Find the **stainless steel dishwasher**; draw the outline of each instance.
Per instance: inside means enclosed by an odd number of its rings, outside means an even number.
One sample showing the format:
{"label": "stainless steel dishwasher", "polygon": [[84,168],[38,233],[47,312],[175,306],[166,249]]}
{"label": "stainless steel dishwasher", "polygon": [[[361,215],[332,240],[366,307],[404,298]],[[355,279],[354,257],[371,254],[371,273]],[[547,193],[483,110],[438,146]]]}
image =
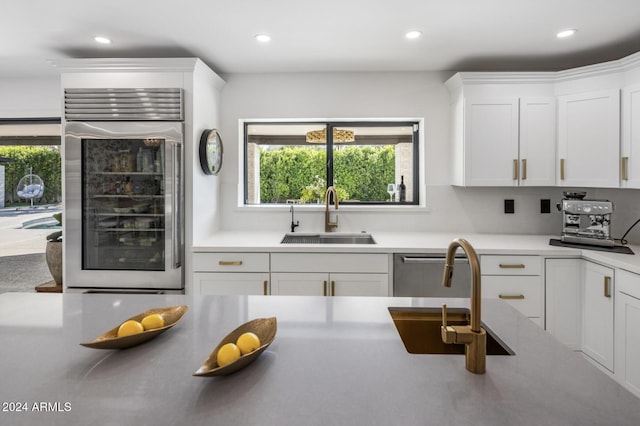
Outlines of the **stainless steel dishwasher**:
{"label": "stainless steel dishwasher", "polygon": [[452,284],[449,288],[443,286],[443,273],[445,262],[445,254],[407,254],[395,253],[394,257],[393,284],[394,296],[419,297],[444,297],[451,298],[470,297],[471,279],[471,274],[468,259],[462,254],[456,256]]}

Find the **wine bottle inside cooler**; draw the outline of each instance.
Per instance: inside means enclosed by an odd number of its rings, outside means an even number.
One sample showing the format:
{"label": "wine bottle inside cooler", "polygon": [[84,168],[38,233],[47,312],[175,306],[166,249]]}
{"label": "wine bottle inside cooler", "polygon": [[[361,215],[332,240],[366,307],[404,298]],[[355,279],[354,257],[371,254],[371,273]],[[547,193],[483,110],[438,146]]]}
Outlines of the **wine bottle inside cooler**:
{"label": "wine bottle inside cooler", "polygon": [[405,202],[406,200],[406,187],[404,183],[404,176],[401,176],[401,182],[399,186],[399,201],[401,202]]}

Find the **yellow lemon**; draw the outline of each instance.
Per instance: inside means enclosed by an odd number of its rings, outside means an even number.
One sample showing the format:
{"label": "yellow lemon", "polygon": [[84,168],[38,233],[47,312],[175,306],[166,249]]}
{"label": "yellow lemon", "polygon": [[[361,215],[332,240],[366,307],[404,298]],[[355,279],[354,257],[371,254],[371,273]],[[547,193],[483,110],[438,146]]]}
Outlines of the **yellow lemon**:
{"label": "yellow lemon", "polygon": [[141,323],[144,328],[144,330],[148,330],[160,328],[165,325],[164,318],[159,314],[153,314],[145,316],[142,320]]}
{"label": "yellow lemon", "polygon": [[144,328],[140,322],[133,320],[127,320],[120,326],[117,333],[117,337],[121,337],[136,334],[144,331]]}
{"label": "yellow lemon", "polygon": [[238,359],[241,355],[239,348],[233,343],[227,343],[220,348],[217,354],[217,362],[219,367],[223,367],[233,362]]}
{"label": "yellow lemon", "polygon": [[245,355],[252,352],[260,347],[260,340],[257,335],[251,332],[246,332],[239,336],[236,343],[242,355]]}

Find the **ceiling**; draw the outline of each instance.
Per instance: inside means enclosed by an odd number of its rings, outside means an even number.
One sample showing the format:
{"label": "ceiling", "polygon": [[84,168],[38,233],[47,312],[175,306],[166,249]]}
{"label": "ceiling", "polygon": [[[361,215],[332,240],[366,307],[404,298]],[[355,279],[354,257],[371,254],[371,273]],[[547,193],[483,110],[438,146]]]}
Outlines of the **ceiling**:
{"label": "ceiling", "polygon": [[[94,0],[30,0],[3,2],[0,18],[0,77],[7,78],[58,73],[47,60],[65,58],[120,57],[199,57],[219,74],[255,72],[331,72],[368,71],[559,70],[620,58],[640,50],[640,0],[325,0],[314,2],[294,0],[112,0],[101,2]],[[556,39],[556,32],[568,28],[579,29],[575,36],[565,39]],[[98,34],[113,39],[111,45],[99,45],[92,40]],[[258,43],[253,36],[263,32],[273,37],[269,43]],[[403,35],[410,30],[420,30],[423,36],[409,41]]]}

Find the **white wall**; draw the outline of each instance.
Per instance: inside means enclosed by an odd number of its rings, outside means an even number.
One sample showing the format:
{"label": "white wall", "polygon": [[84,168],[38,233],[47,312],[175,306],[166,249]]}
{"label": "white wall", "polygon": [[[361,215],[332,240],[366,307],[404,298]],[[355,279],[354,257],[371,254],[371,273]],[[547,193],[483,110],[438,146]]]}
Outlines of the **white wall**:
{"label": "white wall", "polygon": [[61,117],[60,80],[59,76],[52,77],[10,78],[0,79],[0,119],[17,118]]}
{"label": "white wall", "polygon": [[[558,188],[454,188],[449,185],[449,94],[443,83],[451,74],[430,72],[402,72],[398,73],[359,73],[239,74],[225,76],[227,82],[222,92],[222,135],[225,141],[225,162],[221,175],[222,181],[221,228],[225,230],[273,230],[288,231],[290,216],[288,207],[272,208],[254,208],[238,207],[238,186],[241,182],[238,173],[242,142],[238,119],[279,118],[323,118],[424,117],[427,210],[357,211],[342,206],[339,211],[339,231],[358,231],[365,230],[490,232],[558,234],[562,220],[554,205],[562,198],[562,190]],[[307,209],[300,205],[295,213],[301,224],[300,231],[314,232],[323,231],[323,208]],[[516,214],[503,214],[503,202],[505,198],[515,199]],[[552,214],[540,214],[540,198],[552,199]]]}
{"label": "white wall", "polygon": [[200,245],[202,240],[219,229],[220,220],[219,216],[220,180],[218,176],[207,175],[201,170],[199,155],[199,142],[202,134],[206,129],[220,128],[220,90],[224,83],[222,79],[202,63],[198,61],[193,77],[193,93],[189,92],[189,96],[193,97],[192,102],[188,103],[189,108],[193,107],[192,113],[187,115],[194,121],[185,124],[186,130],[190,132],[189,139],[193,143],[185,151],[186,158],[191,165],[191,174],[186,177],[187,188],[192,188],[192,191],[187,191],[187,213],[188,217],[187,242],[191,245]]}

